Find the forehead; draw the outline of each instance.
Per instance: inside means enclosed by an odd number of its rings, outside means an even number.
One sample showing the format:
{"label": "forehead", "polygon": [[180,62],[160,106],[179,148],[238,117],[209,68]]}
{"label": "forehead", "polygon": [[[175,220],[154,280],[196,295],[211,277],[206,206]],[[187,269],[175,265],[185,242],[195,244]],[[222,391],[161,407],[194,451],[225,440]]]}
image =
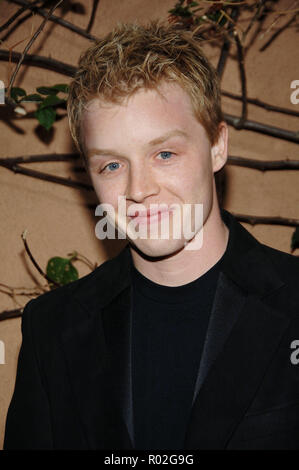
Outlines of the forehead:
{"label": "forehead", "polygon": [[95,97],[88,102],[82,115],[82,122],[84,131],[88,127],[93,127],[93,123],[101,124],[101,126],[111,125],[115,122],[119,125],[131,122],[134,126],[142,125],[142,123],[148,123],[152,120],[158,121],[171,120],[178,122],[195,117],[190,97],[178,84],[172,83],[164,83],[155,89],[146,89],[142,88],[138,90],[133,94],[125,98],[119,103],[108,102],[99,97]]}

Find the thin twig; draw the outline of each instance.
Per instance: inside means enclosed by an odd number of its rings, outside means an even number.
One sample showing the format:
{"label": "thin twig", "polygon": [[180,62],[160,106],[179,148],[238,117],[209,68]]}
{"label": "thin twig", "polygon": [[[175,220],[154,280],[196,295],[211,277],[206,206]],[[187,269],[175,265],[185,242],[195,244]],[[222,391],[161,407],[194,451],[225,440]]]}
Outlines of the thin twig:
{"label": "thin twig", "polygon": [[[243,34],[243,31],[240,25],[237,24],[237,21],[236,21],[227,13],[222,9],[220,9],[219,12],[221,12],[221,19],[223,16],[236,28],[234,28],[235,30],[240,29],[242,32]],[[217,21],[218,25],[220,23],[220,19],[218,19]]]}
{"label": "thin twig", "polygon": [[[38,295],[38,294],[46,291],[50,289],[48,285],[43,287],[30,287],[32,288],[26,287],[16,287],[7,285],[3,283],[0,283],[0,291],[8,295],[13,291],[19,296],[34,296]],[[8,292],[2,289],[4,288],[9,290],[9,292]],[[18,291],[20,292],[15,292]]]}
{"label": "thin twig", "polygon": [[83,182],[75,181],[69,178],[67,178],[56,176],[35,170],[31,169],[25,168],[16,164],[9,168],[12,172],[25,175],[54,183],[78,189],[84,189],[89,191],[93,191],[92,185]]}
{"label": "thin twig", "polygon": [[[16,295],[21,295],[19,294],[15,294],[17,293],[13,290],[10,292],[3,292],[7,295],[12,298],[12,299],[15,303],[16,304],[20,307],[24,306],[21,304],[23,303],[21,303],[17,300]],[[37,294],[34,296],[39,295],[41,295],[39,294],[41,293]],[[3,291],[0,290],[2,293]]]}
{"label": "thin twig", "polygon": [[240,119],[240,117],[224,113],[224,118],[228,124],[232,126],[238,130],[248,130],[268,135],[288,141],[292,142],[299,143],[299,132],[294,132],[284,129],[279,128],[255,121],[247,120],[244,121],[241,128],[238,124]]}
{"label": "thin twig", "polygon": [[237,123],[236,122],[235,127],[240,129],[242,128],[244,123],[247,118],[247,85],[244,61],[243,47],[242,45],[238,34],[237,31],[234,31],[234,36],[237,48],[237,54],[241,84],[242,98],[242,112],[241,117]]}
{"label": "thin twig", "polygon": [[73,180],[69,178],[60,177],[43,172],[21,166],[19,165],[21,164],[37,162],[66,161],[78,160],[81,156],[77,153],[72,153],[70,154],[55,154],[41,155],[27,156],[13,157],[0,159],[0,166],[4,167],[13,172],[29,176],[46,181],[47,181],[78,189],[84,189],[92,192],[93,188],[91,184]]}
{"label": "thin twig", "polygon": [[262,0],[258,2],[257,9],[255,13],[251,19],[250,22],[242,36],[242,43],[244,44],[246,38],[254,23],[261,17],[265,10],[267,0]]}
{"label": "thin twig", "polygon": [[[0,32],[4,31],[7,27],[15,21],[22,13],[28,9],[28,5],[24,5],[13,15],[1,26],[0,27]],[[42,0],[36,0],[30,4],[32,5],[33,6],[40,2]]]}
{"label": "thin twig", "polygon": [[243,222],[248,223],[252,225],[260,224],[264,224],[277,225],[295,227],[299,227],[299,219],[289,218],[266,216],[243,215],[241,214],[232,213],[232,214],[239,222]]}
{"label": "thin twig", "polygon": [[24,308],[25,307],[11,310],[6,310],[0,313],[0,321],[3,321],[8,319],[15,318],[22,316],[22,315]]}
{"label": "thin twig", "polygon": [[[25,54],[23,59],[23,63],[27,65],[39,67],[54,71],[63,75],[71,77],[75,75],[77,68],[69,64],[50,58],[42,56],[37,55]],[[5,61],[9,61],[9,51],[3,50],[5,49],[0,49],[0,60]],[[15,63],[19,61],[21,57],[21,53],[15,52],[11,52],[11,61]]]}
{"label": "thin twig", "polygon": [[[78,27],[72,23],[68,22],[68,21],[54,15],[50,15],[48,19],[53,22],[72,31],[73,32],[90,40],[97,40],[97,38],[84,30],[84,29]],[[12,1],[10,2],[15,4],[27,6],[27,8],[31,9],[40,15],[44,17],[48,15],[47,11],[41,8],[34,6],[32,6],[32,8],[30,3],[24,0],[9,0]]]}
{"label": "thin twig", "polygon": [[[269,111],[271,111],[288,115],[299,117],[299,112],[294,110],[289,109],[276,106],[272,105],[273,104],[266,103],[258,99],[248,98],[247,96],[247,103],[249,103],[265,109]],[[229,97],[229,98],[237,100],[242,100],[242,96],[225,91],[222,90],[221,92],[223,96]]]}
{"label": "thin twig", "polygon": [[[227,38],[224,38],[224,42],[221,51],[217,67],[217,73],[221,80],[223,74],[226,62],[228,57],[231,44],[231,40],[230,42]],[[239,8],[234,7],[236,8],[232,8],[231,15],[231,17],[235,22],[238,18],[240,13]],[[232,37],[233,32],[233,28],[232,30],[230,30],[228,34]],[[231,26],[230,22],[229,24],[229,28]]]}
{"label": "thin twig", "polygon": [[11,97],[11,89],[15,79],[18,71],[23,61],[25,55],[28,51],[37,37],[43,29],[49,17],[52,13],[64,0],[59,0],[50,10],[43,21],[26,46],[24,50],[21,54],[20,59],[10,79],[9,86],[8,85],[7,95]]}
{"label": "thin twig", "polygon": [[14,165],[22,163],[46,162],[65,161],[70,161],[77,160],[81,157],[79,153],[70,153],[68,154],[42,154],[23,156],[14,157],[0,158],[0,166],[3,166],[11,170]]}
{"label": "thin twig", "polygon": [[[222,1],[224,2],[220,2],[224,5],[230,6],[239,5],[244,5],[248,2],[246,1],[241,1],[237,2]],[[211,4],[218,4],[218,0],[202,0],[200,1],[206,3]]]}
{"label": "thin twig", "polygon": [[212,28],[210,29],[216,29],[227,41],[232,42],[231,34],[230,33],[234,31],[234,26],[232,25],[230,26],[226,29],[221,26],[216,22],[210,19],[205,15],[203,15],[202,18],[205,22],[206,24],[211,26]]}
{"label": "thin twig", "polygon": [[295,0],[288,10],[278,11],[274,10],[273,9],[271,13],[274,14],[276,13],[276,17],[272,22],[268,28],[261,34],[260,39],[261,39],[270,31],[280,18],[283,15],[295,12],[295,13],[298,12],[298,8],[295,9],[297,10],[292,10],[292,8],[298,4],[298,0]]}
{"label": "thin twig", "polygon": [[97,263],[92,263],[88,258],[81,254],[76,251],[75,253],[68,253],[67,256],[71,257],[75,260],[81,261],[82,262],[88,266],[91,270],[93,270],[97,267]]}
{"label": "thin twig", "polygon": [[91,14],[89,22],[87,27],[86,30],[87,33],[90,33],[90,31],[93,25],[97,9],[99,2],[99,0],[93,0],[93,5]]}
{"label": "thin twig", "polygon": [[267,49],[271,43],[286,29],[290,26],[295,19],[298,14],[298,12],[296,12],[290,19],[287,23],[277,30],[269,39],[259,50],[261,52],[265,51],[266,47]]}
{"label": "thin twig", "polygon": [[231,42],[225,39],[224,40],[221,50],[220,56],[218,61],[217,70],[218,75],[220,79],[222,78],[229,53],[231,45]]}
{"label": "thin twig", "polygon": [[21,236],[22,240],[24,244],[25,249],[30,259],[35,267],[38,271],[49,283],[53,283],[55,286],[60,287],[60,284],[48,277],[46,273],[45,274],[34,258],[30,250],[26,240],[27,230],[24,230]]}
{"label": "thin twig", "polygon": [[299,170],[299,160],[287,160],[267,161],[252,159],[236,156],[228,156],[227,163],[233,165],[239,166],[247,168],[256,169],[261,171],[278,170]]}

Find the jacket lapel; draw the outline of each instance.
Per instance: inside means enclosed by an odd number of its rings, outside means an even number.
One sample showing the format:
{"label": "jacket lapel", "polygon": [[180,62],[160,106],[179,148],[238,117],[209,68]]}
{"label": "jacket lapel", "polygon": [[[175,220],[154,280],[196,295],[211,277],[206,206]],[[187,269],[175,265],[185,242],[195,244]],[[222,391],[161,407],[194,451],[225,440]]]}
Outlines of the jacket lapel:
{"label": "jacket lapel", "polygon": [[97,269],[83,280],[72,294],[69,308],[64,317],[61,339],[67,363],[70,379],[74,394],[76,406],[86,441],[86,447],[93,449],[128,449],[133,448],[133,421],[131,387],[131,379],[130,318],[131,314],[130,303],[130,288],[127,275],[128,251],[124,250],[110,265],[103,265],[103,270]]}
{"label": "jacket lapel", "polygon": [[216,359],[220,353],[233,327],[243,308],[246,301],[246,294],[221,271],[218,281],[210,319],[204,345],[197,378],[193,398],[194,402],[212,364]]}
{"label": "jacket lapel", "polygon": [[[253,400],[267,367],[289,323],[288,319],[271,308],[265,303],[250,295],[244,300],[244,294],[240,293],[237,296],[237,308],[235,299],[231,306],[227,306],[227,297],[219,296],[216,308],[218,312],[219,322],[214,322],[215,328],[210,330],[203,360],[198,387],[199,391],[194,401],[186,434],[184,449],[225,449],[232,434]],[[224,325],[226,313],[235,323],[226,329],[224,335],[218,339],[219,331],[215,325]],[[211,352],[215,341],[217,350]],[[227,280],[223,280],[224,284],[228,282],[228,289],[230,284]],[[225,306],[226,310],[219,311]]]}
{"label": "jacket lapel", "polygon": [[132,341],[131,336],[132,312],[130,300],[132,294],[130,285],[110,304],[103,310],[102,317],[106,340],[107,363],[105,379],[109,385],[107,389],[107,401],[113,396],[115,403],[125,425],[131,441],[130,447],[134,445],[133,412],[132,381],[132,372],[131,349]]}
{"label": "jacket lapel", "polygon": [[226,211],[222,210],[222,216],[230,228],[230,238],[219,277],[205,342],[195,387],[191,411],[185,437],[185,449],[225,449],[236,427],[250,405],[253,399],[267,367],[289,323],[289,319],[281,312],[268,305],[266,297],[284,284],[266,257],[259,243]]}

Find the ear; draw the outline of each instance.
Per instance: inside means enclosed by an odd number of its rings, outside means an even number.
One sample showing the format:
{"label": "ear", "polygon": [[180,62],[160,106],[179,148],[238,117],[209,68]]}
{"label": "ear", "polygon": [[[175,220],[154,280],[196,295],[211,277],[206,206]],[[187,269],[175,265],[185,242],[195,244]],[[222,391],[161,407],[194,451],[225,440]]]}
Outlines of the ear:
{"label": "ear", "polygon": [[211,148],[211,153],[213,173],[219,171],[225,164],[227,160],[228,154],[228,128],[227,123],[223,121],[219,124],[218,131],[218,137],[216,142]]}

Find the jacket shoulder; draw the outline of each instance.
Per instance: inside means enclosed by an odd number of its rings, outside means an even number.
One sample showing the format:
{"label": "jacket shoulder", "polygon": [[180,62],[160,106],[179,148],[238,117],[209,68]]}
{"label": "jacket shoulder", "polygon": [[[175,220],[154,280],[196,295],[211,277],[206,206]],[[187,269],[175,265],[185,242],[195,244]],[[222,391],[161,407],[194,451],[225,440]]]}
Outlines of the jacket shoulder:
{"label": "jacket shoulder", "polygon": [[278,272],[283,280],[287,282],[287,281],[297,279],[299,283],[299,257],[282,251],[271,247],[265,244],[261,244],[262,249],[268,258],[275,267]]}
{"label": "jacket shoulder", "polygon": [[[273,271],[275,272],[281,283],[279,288],[270,293],[267,297],[267,301],[274,309],[278,310],[286,316],[291,317],[297,322],[299,321],[299,313],[298,309],[299,301],[299,257],[281,251],[265,245],[260,244],[265,256],[265,260],[267,260],[268,267],[267,269],[269,277]],[[298,328],[299,324],[295,327]]]}
{"label": "jacket shoulder", "polygon": [[107,289],[107,282],[119,268],[119,256],[116,257],[105,261],[91,272],[74,281],[44,293],[35,298],[30,300],[24,307],[22,317],[26,319],[30,317],[30,322],[33,322],[37,328],[41,327],[43,329],[49,328],[60,323],[65,313],[72,309],[75,318],[76,312],[74,305],[73,299],[78,293],[78,298],[83,294],[88,297],[90,291],[90,297],[95,293],[100,300]]}

